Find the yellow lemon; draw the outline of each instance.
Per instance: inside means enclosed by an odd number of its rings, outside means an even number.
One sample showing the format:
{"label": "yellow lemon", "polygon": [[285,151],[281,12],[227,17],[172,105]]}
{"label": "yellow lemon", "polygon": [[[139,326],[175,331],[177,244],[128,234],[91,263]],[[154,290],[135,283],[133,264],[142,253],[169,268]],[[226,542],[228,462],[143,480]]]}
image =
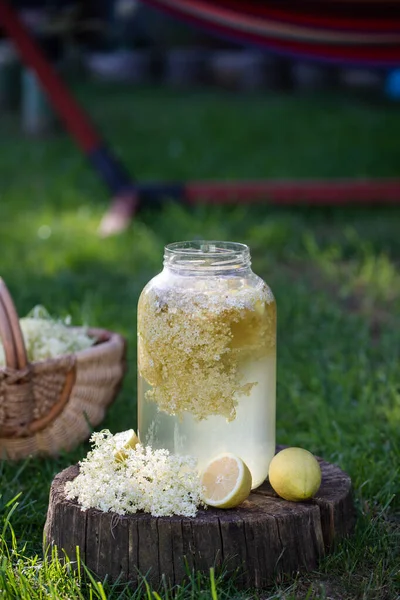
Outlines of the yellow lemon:
{"label": "yellow lemon", "polygon": [[201,475],[201,483],[204,489],[203,498],[206,504],[219,508],[232,508],[242,503],[249,495],[251,490],[252,480],[250,471],[245,463],[237,456],[231,453],[223,453],[218,456],[208,463]]}
{"label": "yellow lemon", "polygon": [[277,494],[283,498],[290,501],[301,501],[311,498],[319,489],[321,482],[321,470],[318,462],[312,453],[304,449],[295,447],[291,447],[283,450],[276,454],[272,460],[269,467],[269,480],[271,485]]}
{"label": "yellow lemon", "polygon": [[115,434],[114,436],[116,451],[115,449],[114,455],[115,459],[119,462],[123,462],[128,456],[127,450],[131,448],[135,448],[139,441],[138,437],[133,429],[129,429],[129,430]]}

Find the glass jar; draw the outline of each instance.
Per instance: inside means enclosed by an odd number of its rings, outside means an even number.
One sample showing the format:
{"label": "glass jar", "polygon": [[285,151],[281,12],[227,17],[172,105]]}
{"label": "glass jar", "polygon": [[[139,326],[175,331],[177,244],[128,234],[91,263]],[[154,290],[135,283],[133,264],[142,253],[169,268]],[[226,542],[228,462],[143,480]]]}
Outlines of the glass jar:
{"label": "glass jar", "polygon": [[212,459],[222,452],[232,452],[241,457],[252,473],[253,489],[267,478],[269,464],[275,451],[276,357],[276,304],[271,290],[262,279],[252,272],[249,248],[241,243],[211,241],[175,242],[165,247],[163,271],[150,281],[143,290],[138,303],[138,428],[141,442],[154,448],[167,448],[171,453],[196,456],[200,470]]}

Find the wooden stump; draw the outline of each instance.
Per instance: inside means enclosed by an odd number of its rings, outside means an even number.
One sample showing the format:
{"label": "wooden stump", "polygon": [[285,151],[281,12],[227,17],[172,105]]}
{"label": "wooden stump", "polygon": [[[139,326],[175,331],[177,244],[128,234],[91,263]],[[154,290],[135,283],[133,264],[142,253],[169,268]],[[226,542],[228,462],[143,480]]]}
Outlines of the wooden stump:
{"label": "wooden stump", "polygon": [[56,545],[60,558],[65,554],[75,561],[77,545],[84,564],[101,578],[107,575],[110,580],[130,581],[134,585],[138,583],[139,574],[146,575],[150,584],[158,586],[163,576],[170,585],[182,583],[188,568],[208,572],[210,567],[224,564],[228,571],[237,574],[238,586],[261,588],[271,583],[277,576],[316,568],[319,559],[334,548],[335,543],[352,531],[355,519],[351,493],[351,481],[348,475],[336,466],[321,460],[322,484],[317,496],[310,501],[299,503],[288,502],[277,497],[267,481],[253,492],[247,501],[235,509],[226,510],[214,509],[200,510],[195,518],[179,517],[153,517],[148,514],[122,516],[93,509],[83,512],[76,502],[66,499],[64,491],[65,483],[75,478],[79,472],[78,466],[71,466],[57,475],[52,483],[45,532],[46,550]]}

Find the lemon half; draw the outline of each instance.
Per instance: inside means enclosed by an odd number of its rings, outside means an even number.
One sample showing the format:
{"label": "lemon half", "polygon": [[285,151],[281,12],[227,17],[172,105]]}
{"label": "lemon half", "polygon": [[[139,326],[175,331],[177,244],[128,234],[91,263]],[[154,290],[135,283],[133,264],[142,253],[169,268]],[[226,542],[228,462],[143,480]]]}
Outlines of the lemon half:
{"label": "lemon half", "polygon": [[249,495],[251,490],[252,480],[250,471],[241,458],[231,453],[222,453],[207,464],[201,475],[201,483],[204,489],[203,496],[205,503],[211,506],[219,508],[232,508],[237,506],[243,502]]}
{"label": "lemon half", "polygon": [[119,462],[123,462],[127,458],[128,454],[127,449],[135,448],[139,441],[138,437],[133,429],[129,429],[129,430],[118,433],[114,435],[115,445],[116,449],[114,453],[115,460]]}
{"label": "lemon half", "polygon": [[315,495],[319,488],[321,483],[321,471],[320,466],[313,454],[303,448],[291,447],[283,450],[276,454],[272,460],[269,467],[269,480],[272,487],[279,496],[290,501],[300,501],[308,499]]}

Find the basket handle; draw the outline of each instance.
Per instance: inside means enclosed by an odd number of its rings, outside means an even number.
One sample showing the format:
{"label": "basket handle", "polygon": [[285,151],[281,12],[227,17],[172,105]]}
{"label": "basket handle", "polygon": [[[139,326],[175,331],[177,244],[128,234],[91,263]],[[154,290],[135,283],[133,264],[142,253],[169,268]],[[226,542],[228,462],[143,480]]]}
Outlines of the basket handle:
{"label": "basket handle", "polygon": [[14,341],[9,321],[8,316],[3,303],[0,298],[0,334],[4,349],[5,358],[6,366],[12,369],[17,369],[17,362]]}
{"label": "basket handle", "polygon": [[21,370],[26,368],[28,363],[25,345],[20,325],[18,315],[13,300],[3,279],[0,276],[0,334],[2,338],[5,352],[6,362],[8,367]]}

